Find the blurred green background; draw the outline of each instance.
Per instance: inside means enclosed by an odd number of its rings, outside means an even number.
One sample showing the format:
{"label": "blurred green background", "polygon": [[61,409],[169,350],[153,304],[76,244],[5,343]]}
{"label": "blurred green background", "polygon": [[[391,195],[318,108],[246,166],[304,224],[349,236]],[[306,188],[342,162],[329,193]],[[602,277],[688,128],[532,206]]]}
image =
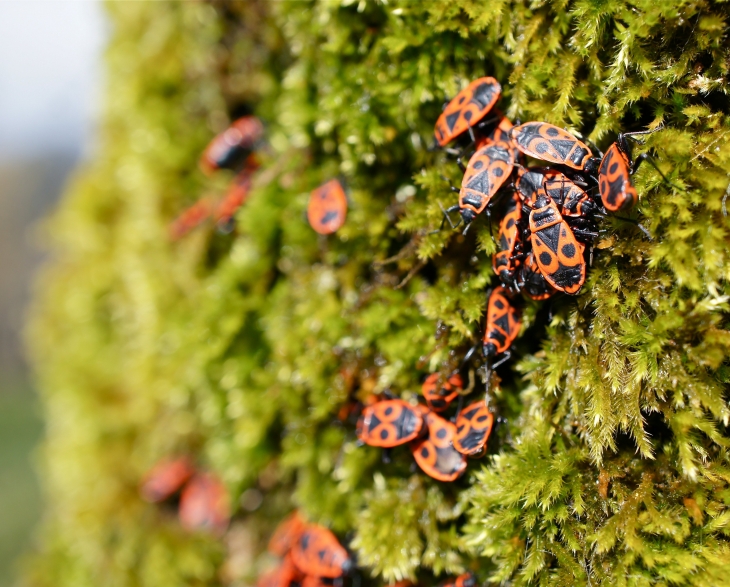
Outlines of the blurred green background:
{"label": "blurred green background", "polygon": [[0,585],[11,585],[16,569],[16,560],[21,553],[31,545],[32,530],[39,518],[41,505],[38,483],[31,461],[34,447],[40,439],[42,426],[35,397],[26,381],[18,380],[15,384],[4,382],[0,398],[0,481],[0,562]]}
{"label": "blurred green background", "polygon": [[73,169],[91,149],[96,99],[103,82],[100,65],[106,31],[103,8],[99,2],[62,2],[7,0],[0,2],[0,270],[0,438],[0,587],[13,586],[22,554],[32,548],[34,532],[42,511],[40,491],[35,466],[35,449],[42,436],[42,420],[39,401],[32,387],[22,351],[23,319],[32,288],[33,276],[43,259],[41,218],[52,208]]}

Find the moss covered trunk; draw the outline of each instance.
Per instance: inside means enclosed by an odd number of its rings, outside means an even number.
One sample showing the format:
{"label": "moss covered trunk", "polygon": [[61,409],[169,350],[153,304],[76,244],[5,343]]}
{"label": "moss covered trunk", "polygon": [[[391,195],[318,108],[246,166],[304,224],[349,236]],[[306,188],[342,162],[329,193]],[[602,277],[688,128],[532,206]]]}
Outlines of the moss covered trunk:
{"label": "moss covered trunk", "polygon": [[[110,3],[113,37],[107,56],[108,87],[99,151],[74,182],[48,226],[53,257],[37,288],[29,341],[41,386],[48,430],[42,453],[47,507],[39,551],[29,562],[26,583],[33,587],[247,585],[273,560],[262,554],[274,525],[293,507],[335,531],[356,555],[364,586],[411,578],[426,586],[470,568],[482,584],[562,586],[573,585],[727,585],[730,571],[730,445],[728,396],[729,222],[720,209],[730,172],[728,4],[697,0],[583,0],[547,2],[492,0],[257,2]],[[444,208],[456,203],[442,175],[458,184],[461,172],[445,154],[428,150],[442,105],[471,79],[493,75],[504,87],[499,107],[514,120],[543,120],[582,134],[604,150],[619,133],[663,125],[634,154],[650,150],[672,186],[647,164],[633,178],[641,199],[631,216],[651,233],[651,240],[630,220],[605,218],[586,285],[578,295],[528,303],[511,359],[495,375],[494,407],[503,420],[489,440],[488,454],[455,483],[440,483],[413,469],[409,450],[396,450],[386,465],[378,449],[356,446],[352,423],[337,417],[350,398],[385,391],[413,399],[426,372],[450,372],[482,334],[485,292],[495,281],[490,261],[495,245],[484,217],[466,234],[438,229]],[[243,104],[266,122],[268,142],[252,196],[237,214],[235,231],[221,235],[211,224],[171,243],[167,226],[178,213],[206,193],[222,193],[232,176],[224,172],[206,178],[196,161],[213,134],[223,130]],[[183,531],[172,510],[143,502],[138,483],[156,461],[186,453],[223,478],[234,504],[233,522],[224,537]],[[345,177],[351,200],[347,224],[331,237],[318,237],[304,220],[309,190],[337,174]]]}

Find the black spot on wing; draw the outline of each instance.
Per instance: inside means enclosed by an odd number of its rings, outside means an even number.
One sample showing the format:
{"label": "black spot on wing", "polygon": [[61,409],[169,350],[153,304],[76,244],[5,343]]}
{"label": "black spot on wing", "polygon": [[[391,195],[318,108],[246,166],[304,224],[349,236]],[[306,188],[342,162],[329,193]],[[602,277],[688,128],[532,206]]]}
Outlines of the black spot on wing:
{"label": "black spot on wing", "polygon": [[575,141],[568,139],[553,139],[549,142],[558,153],[563,160],[567,160],[569,154],[571,150],[575,145]]}
{"label": "black spot on wing", "polygon": [[456,111],[456,112],[449,114],[445,117],[446,123],[448,127],[449,131],[453,131],[455,125],[460,115],[461,111]]}
{"label": "black spot on wing", "polygon": [[334,221],[339,217],[339,213],[336,211],[327,211],[321,218],[320,220],[321,224],[328,224]]}
{"label": "black spot on wing", "polygon": [[549,249],[555,253],[557,253],[559,243],[560,233],[562,223],[557,223],[542,229],[533,235],[546,245]]}
{"label": "black spot on wing", "polygon": [[478,105],[481,110],[487,107],[493,100],[499,88],[495,85],[487,82],[483,82],[477,86],[474,90],[472,97],[470,101]]}
{"label": "black spot on wing", "polygon": [[485,170],[471,178],[465,187],[468,189],[484,194],[489,194],[491,188],[489,178],[489,173]]}

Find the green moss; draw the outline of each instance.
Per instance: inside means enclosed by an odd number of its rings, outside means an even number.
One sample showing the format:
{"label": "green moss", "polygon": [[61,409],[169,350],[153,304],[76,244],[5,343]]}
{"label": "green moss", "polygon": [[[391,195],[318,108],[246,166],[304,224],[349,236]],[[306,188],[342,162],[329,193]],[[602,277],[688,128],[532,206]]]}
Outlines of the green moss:
{"label": "green moss", "polygon": [[[48,433],[43,449],[47,512],[38,553],[28,562],[28,586],[249,584],[268,559],[258,556],[275,524],[292,506],[350,538],[368,584],[415,576],[425,585],[469,567],[482,579],[518,585],[722,585],[730,568],[730,490],[728,382],[729,223],[720,210],[730,171],[727,10],[725,3],[598,0],[543,2],[453,0],[321,2],[110,3],[114,37],[108,52],[108,90],[99,151],[74,182],[47,229],[54,257],[39,283],[28,337],[43,394]],[[492,74],[504,84],[501,106],[512,118],[546,120],[584,134],[605,149],[619,132],[663,125],[635,154],[651,150],[676,189],[647,164],[634,176],[641,202],[633,214],[653,235],[649,241],[631,221],[606,218],[587,285],[577,297],[528,306],[522,332],[496,393],[496,407],[510,422],[496,432],[485,461],[471,463],[466,478],[447,486],[412,472],[409,451],[395,450],[392,464],[381,464],[378,451],[355,447],[352,427],[336,418],[356,379],[359,393],[387,390],[411,398],[428,369],[449,369],[478,338],[493,245],[487,221],[479,221],[466,238],[449,230],[431,234],[454,199],[441,175],[459,181],[454,163],[427,149],[442,102],[472,78]],[[207,226],[172,244],[166,226],[179,211],[205,193],[224,189],[230,175],[207,179],[196,167],[199,152],[240,103],[251,104],[267,124],[269,143],[252,198],[237,215],[237,232],[223,237]],[[182,532],[171,513],[140,501],[137,484],[155,460],[184,451],[223,477],[237,505],[233,526],[224,540]],[[344,174],[353,199],[346,226],[333,237],[318,237],[303,220],[309,190],[335,174]]]}

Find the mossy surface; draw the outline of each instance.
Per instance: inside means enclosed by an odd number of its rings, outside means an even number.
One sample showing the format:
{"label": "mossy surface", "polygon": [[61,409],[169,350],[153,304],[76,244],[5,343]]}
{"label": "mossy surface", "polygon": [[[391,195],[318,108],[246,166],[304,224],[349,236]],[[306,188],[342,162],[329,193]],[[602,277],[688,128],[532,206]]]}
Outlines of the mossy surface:
{"label": "mossy surface", "polygon": [[[543,2],[453,0],[321,2],[109,3],[114,35],[108,53],[106,106],[97,154],[75,180],[47,228],[54,257],[38,284],[28,337],[42,391],[48,429],[42,453],[47,505],[39,552],[28,561],[27,586],[249,585],[272,560],[260,555],[275,524],[294,506],[349,540],[367,586],[407,577],[428,585],[469,567],[486,585],[724,586],[730,571],[730,409],[728,405],[729,221],[720,210],[730,171],[728,4],[718,2],[590,0]],[[580,295],[528,306],[512,360],[498,371],[496,407],[508,421],[494,433],[486,459],[471,462],[464,479],[444,485],[412,471],[408,449],[396,450],[387,466],[376,449],[355,447],[353,427],[336,417],[349,395],[383,391],[414,398],[425,372],[450,371],[479,336],[494,244],[485,218],[465,237],[439,227],[443,206],[455,201],[441,175],[460,179],[455,163],[427,149],[442,103],[470,79],[493,74],[505,88],[500,106],[511,118],[546,120],[583,134],[604,149],[622,132],[663,126],[635,154],[651,149],[670,186],[647,164],[634,177],[641,201],[631,216],[650,231],[651,241],[630,221],[606,218],[589,277]],[[206,226],[173,244],[166,229],[176,214],[206,193],[224,191],[229,173],[206,179],[196,159],[212,135],[223,129],[241,104],[250,104],[267,125],[268,143],[252,197],[237,215],[237,230],[226,236]],[[172,511],[147,504],[139,498],[138,483],[157,459],[186,452],[223,478],[237,507],[225,539],[183,532]],[[335,236],[319,238],[303,220],[309,190],[338,173],[345,178],[352,199],[347,223]]]}

